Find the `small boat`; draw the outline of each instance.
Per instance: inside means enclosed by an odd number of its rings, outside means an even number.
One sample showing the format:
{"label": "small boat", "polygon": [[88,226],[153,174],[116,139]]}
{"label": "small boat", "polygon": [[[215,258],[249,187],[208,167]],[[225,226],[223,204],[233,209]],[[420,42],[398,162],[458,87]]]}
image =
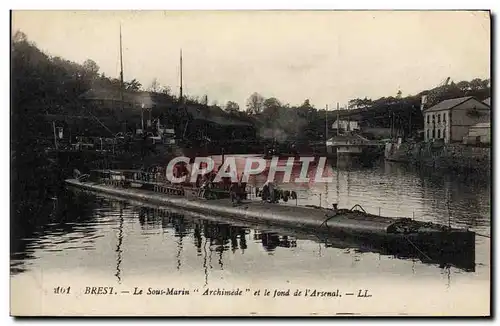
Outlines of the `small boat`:
{"label": "small boat", "polygon": [[[263,195],[263,191],[258,189],[251,193],[244,183],[237,186],[233,184],[215,185],[207,188],[184,184],[172,184],[158,179],[159,174],[133,170],[95,170],[84,178],[66,179],[66,184],[71,187],[120,198],[181,209],[187,211],[266,225],[290,227],[320,234],[334,235],[338,239],[381,248],[390,252],[413,252],[430,261],[445,259],[453,261],[455,256],[474,262],[475,256],[475,233],[472,231],[429,222],[418,221],[404,217],[386,217],[367,213],[361,206],[356,205],[350,209],[333,207],[329,208],[308,205],[304,206],[287,202],[289,198],[296,199],[296,194],[276,189],[272,200]],[[139,187],[131,187],[131,184],[142,185]]]}

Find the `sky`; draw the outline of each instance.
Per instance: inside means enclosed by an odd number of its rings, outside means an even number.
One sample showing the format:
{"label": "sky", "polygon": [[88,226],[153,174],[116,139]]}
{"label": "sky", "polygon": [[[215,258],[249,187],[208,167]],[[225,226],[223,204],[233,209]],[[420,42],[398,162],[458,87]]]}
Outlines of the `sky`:
{"label": "sky", "polygon": [[107,76],[119,77],[119,30],[121,25],[122,33],[124,76],[125,80],[137,79],[148,89],[155,77],[161,85],[170,87],[176,95],[179,91],[179,53],[182,48],[184,95],[201,97],[207,94],[209,102],[223,105],[229,100],[237,102],[244,109],[247,98],[255,91],[266,97],[277,97],[283,104],[300,105],[306,98],[317,108],[345,106],[350,99],[367,97],[374,99],[386,96],[396,96],[399,89],[406,96],[437,86],[449,77],[455,82],[477,78],[490,78],[490,13],[483,11],[186,11],[12,11],[12,31],[21,30],[46,53],[81,63],[90,58],[95,61]]}

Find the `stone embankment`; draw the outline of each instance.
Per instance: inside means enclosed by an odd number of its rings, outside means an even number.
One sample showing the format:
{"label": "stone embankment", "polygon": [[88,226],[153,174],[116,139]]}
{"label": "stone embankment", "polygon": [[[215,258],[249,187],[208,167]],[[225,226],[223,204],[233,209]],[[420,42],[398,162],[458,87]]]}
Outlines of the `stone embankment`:
{"label": "stone embankment", "polygon": [[390,161],[404,162],[413,164],[429,166],[437,168],[464,170],[471,170],[483,172],[489,172],[491,169],[491,147],[478,147],[456,143],[454,144],[430,143],[420,142],[422,143],[411,143],[391,144],[386,144],[385,158]]}

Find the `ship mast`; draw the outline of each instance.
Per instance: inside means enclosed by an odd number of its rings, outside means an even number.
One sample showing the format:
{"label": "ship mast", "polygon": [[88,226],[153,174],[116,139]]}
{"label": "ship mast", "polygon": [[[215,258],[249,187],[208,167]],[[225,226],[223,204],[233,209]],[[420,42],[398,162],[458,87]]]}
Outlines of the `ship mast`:
{"label": "ship mast", "polygon": [[[179,107],[181,110],[183,103],[183,71],[182,52],[182,47],[180,50],[180,83],[179,102]],[[182,135],[182,139],[185,139],[188,125],[188,121],[187,119],[184,128],[184,130]],[[186,119],[187,117],[187,112],[185,107],[184,110],[185,115],[186,113]]]}
{"label": "ship mast", "polygon": [[326,105],[325,110],[325,140],[328,140],[328,105]]}
{"label": "ship mast", "polygon": [[340,133],[340,130],[339,132],[340,127],[340,123],[339,118],[340,120],[339,109],[339,104],[337,101],[337,137]]}
{"label": "ship mast", "polygon": [[183,97],[183,72],[182,55],[182,49],[180,49],[180,91],[179,100],[182,105]]}
{"label": "ship mast", "polygon": [[124,86],[123,75],[123,61],[122,46],[122,42],[121,23],[120,26],[120,50],[120,91],[121,109],[122,113],[124,110],[124,97],[123,90]]}

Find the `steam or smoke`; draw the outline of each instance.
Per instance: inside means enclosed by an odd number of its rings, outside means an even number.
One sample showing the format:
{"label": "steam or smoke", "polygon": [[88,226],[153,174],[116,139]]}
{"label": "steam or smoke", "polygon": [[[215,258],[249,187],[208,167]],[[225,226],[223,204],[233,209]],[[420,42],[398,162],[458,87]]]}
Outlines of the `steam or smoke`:
{"label": "steam or smoke", "polygon": [[259,136],[264,139],[268,139],[270,140],[274,139],[279,142],[283,142],[287,140],[289,137],[287,133],[283,130],[278,128],[261,128],[259,131]]}
{"label": "steam or smoke", "polygon": [[308,123],[307,120],[301,117],[297,113],[297,111],[291,108],[284,107],[276,110],[269,116],[265,126],[259,129],[259,136],[265,139],[274,139],[279,142],[283,142],[297,137],[304,129]]}
{"label": "steam or smoke", "polygon": [[153,106],[153,102],[149,93],[137,93],[139,94],[134,94],[135,98],[134,102],[138,103],[140,106],[144,104],[144,108],[152,108]]}

